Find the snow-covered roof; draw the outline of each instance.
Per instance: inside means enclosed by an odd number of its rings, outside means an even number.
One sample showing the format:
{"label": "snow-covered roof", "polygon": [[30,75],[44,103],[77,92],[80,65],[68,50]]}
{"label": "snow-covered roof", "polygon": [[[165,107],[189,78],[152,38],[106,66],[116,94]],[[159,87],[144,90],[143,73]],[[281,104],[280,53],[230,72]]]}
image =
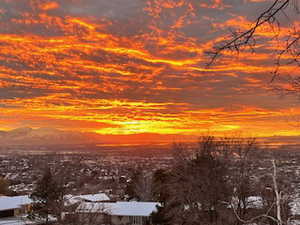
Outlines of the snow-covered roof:
{"label": "snow-covered roof", "polygon": [[67,195],[65,197],[67,205],[71,205],[76,203],[84,201],[95,202],[105,201],[109,201],[111,199],[104,193],[100,193],[96,194],[80,195],[77,196]]}
{"label": "snow-covered roof", "polygon": [[159,203],[157,202],[106,202],[108,203],[102,202],[104,203],[81,203],[77,209],[77,212],[92,213],[106,213],[111,215],[122,216],[150,216],[152,212],[154,212],[158,209],[155,207],[159,205]]}
{"label": "snow-covered roof", "polygon": [[24,205],[32,203],[32,200],[28,197],[30,196],[26,195],[24,196],[0,196],[0,211],[4,210],[20,208],[21,205]]}

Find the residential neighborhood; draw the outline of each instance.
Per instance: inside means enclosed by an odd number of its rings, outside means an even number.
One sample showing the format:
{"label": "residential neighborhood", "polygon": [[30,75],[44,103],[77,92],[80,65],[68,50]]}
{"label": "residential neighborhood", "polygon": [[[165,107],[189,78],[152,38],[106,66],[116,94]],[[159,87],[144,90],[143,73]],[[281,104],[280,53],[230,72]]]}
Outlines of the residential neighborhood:
{"label": "residential neighborhood", "polygon": [[[80,224],[107,224],[116,225],[127,224],[146,225],[151,224],[151,214],[157,211],[156,206],[160,206],[158,202],[154,202],[118,201],[111,201],[107,195],[103,193],[98,194],[82,195],[78,196],[66,195],[64,201],[65,206],[61,213],[62,220],[73,224],[75,219]],[[0,224],[3,225],[8,224],[6,225],[14,224],[12,225],[34,224],[36,225],[45,224],[45,220],[36,219],[30,219],[30,214],[33,202],[28,195],[23,196],[16,196],[12,197],[8,196],[0,196]],[[49,223],[56,223],[58,219],[49,215]]]}

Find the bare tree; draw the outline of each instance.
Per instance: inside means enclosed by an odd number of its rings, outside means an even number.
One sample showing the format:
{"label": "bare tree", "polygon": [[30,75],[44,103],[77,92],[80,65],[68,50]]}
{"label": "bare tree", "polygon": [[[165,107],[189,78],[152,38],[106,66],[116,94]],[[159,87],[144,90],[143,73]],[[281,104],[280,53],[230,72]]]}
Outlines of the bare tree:
{"label": "bare tree", "polygon": [[289,199],[290,193],[284,180],[282,170],[278,171],[278,163],[267,159],[263,162],[264,166],[270,164],[269,169],[264,170],[263,177],[258,169],[258,162],[264,156],[255,139],[236,137],[231,137],[219,138],[212,136],[206,136],[200,138],[198,146],[192,150],[191,146],[179,144],[174,145],[174,164],[163,179],[165,183],[162,187],[168,194],[164,196],[163,201],[164,208],[160,209],[158,216],[162,218],[163,224],[184,224],[188,225],[207,224],[223,224],[238,225],[254,223],[258,225],[286,225],[289,219]]}
{"label": "bare tree", "polygon": [[191,151],[191,147],[184,145],[174,145],[174,164],[169,173],[166,187],[169,194],[164,205],[164,216],[168,222],[168,224],[226,224],[225,221],[228,221],[228,216],[225,216],[226,207],[223,202],[227,201],[229,197],[228,172],[228,166],[222,158],[219,151],[221,150],[220,145],[222,143],[212,136],[207,136],[201,138],[196,148]]}
{"label": "bare tree", "polygon": [[128,183],[126,193],[129,197],[129,199],[136,199],[140,201],[149,201],[153,200],[153,174],[145,171],[140,167],[134,169],[132,173],[130,182]]}
{"label": "bare tree", "polygon": [[[252,200],[253,202],[248,201],[249,204],[247,205],[246,210],[250,212],[247,216],[239,214],[238,208],[236,203],[232,203],[232,208],[235,215],[238,221],[242,224],[250,224],[254,223],[260,225],[268,224],[273,225],[288,225],[291,219],[290,214],[290,208],[289,206],[291,193],[289,188],[281,182],[283,177],[278,171],[278,163],[274,158],[271,161],[270,171],[262,176],[261,179],[260,184],[256,184],[259,186],[256,191],[257,196]],[[240,202],[237,203],[240,204]]]}
{"label": "bare tree", "polygon": [[[291,75],[283,77],[285,78],[279,77],[280,71],[280,67],[283,65],[294,65],[299,68],[300,64],[300,48],[299,44],[300,36],[300,29],[292,22],[291,15],[292,13],[296,15],[300,13],[299,6],[299,0],[273,0],[270,5],[259,14],[251,26],[247,30],[239,31],[232,31],[230,35],[226,37],[223,41],[216,43],[212,50],[207,52],[210,57],[208,64],[210,67],[222,53],[229,50],[238,53],[243,50],[249,50],[254,51],[260,38],[259,33],[259,29],[263,27],[269,27],[273,32],[272,40],[277,40],[279,45],[284,46],[273,51],[276,56],[277,54],[272,78],[269,82],[273,82],[276,78],[289,83],[290,87],[283,90],[291,93],[300,92],[300,77]],[[284,18],[288,23],[288,32],[286,29],[281,33],[282,26]],[[262,39],[263,42],[267,43],[267,39]],[[283,59],[283,55],[289,56]]]}
{"label": "bare tree", "polygon": [[277,223],[278,225],[282,225],[283,223],[283,222],[281,214],[281,209],[282,193],[279,189],[277,182],[277,168],[275,162],[275,160],[272,160],[273,171],[272,178],[273,182],[274,190],[276,201],[276,215]]}
{"label": "bare tree", "polygon": [[[235,201],[235,212],[239,217],[246,218],[250,216],[249,211],[249,204],[252,204],[248,200],[251,195],[255,192],[255,183],[252,178],[255,171],[253,166],[256,159],[259,153],[258,148],[258,144],[254,138],[245,139],[236,137],[238,138],[225,138],[222,140],[224,148],[229,149],[230,155],[230,174],[229,174],[232,185],[232,191],[231,195]],[[242,224],[240,220],[236,219],[235,224]]]}

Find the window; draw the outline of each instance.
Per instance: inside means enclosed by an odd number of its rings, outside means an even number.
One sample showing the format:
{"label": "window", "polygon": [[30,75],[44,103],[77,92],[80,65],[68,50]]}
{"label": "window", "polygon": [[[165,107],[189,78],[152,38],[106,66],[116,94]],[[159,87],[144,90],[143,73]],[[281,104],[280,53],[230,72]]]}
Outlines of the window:
{"label": "window", "polygon": [[14,210],[12,209],[8,209],[10,210],[4,210],[0,211],[0,218],[9,217],[13,217],[14,215]]}
{"label": "window", "polygon": [[141,225],[143,224],[143,217],[137,216],[131,216],[129,217],[130,223],[136,225],[134,224]]}

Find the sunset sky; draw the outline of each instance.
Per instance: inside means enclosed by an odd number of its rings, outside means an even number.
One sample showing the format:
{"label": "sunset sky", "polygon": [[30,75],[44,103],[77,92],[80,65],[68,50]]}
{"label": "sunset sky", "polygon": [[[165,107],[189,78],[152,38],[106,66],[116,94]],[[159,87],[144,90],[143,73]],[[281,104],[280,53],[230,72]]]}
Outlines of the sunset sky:
{"label": "sunset sky", "polygon": [[[286,87],[287,84],[276,80],[270,85],[271,73],[274,69],[274,50],[283,48],[274,38],[274,33],[268,25],[259,29],[254,53],[246,49],[238,55],[226,51],[222,57],[210,67],[205,66],[209,58],[204,54],[233,30],[244,30],[250,27],[251,23],[272,1],[256,0],[55,0],[0,0],[0,130],[9,130],[21,127],[29,127],[36,128],[45,127],[86,132],[95,132],[102,135],[124,135],[124,143],[128,134],[140,134],[144,139],[146,134],[158,134],[156,138],[172,135],[196,136],[207,132],[219,134],[238,132],[253,136],[291,136],[300,134],[300,99],[295,95],[283,97],[271,90],[275,86]],[[289,32],[288,23],[298,26],[299,17],[291,16],[290,20],[283,18],[281,31],[274,29],[279,39],[284,39]],[[294,75],[300,72],[292,65],[281,67],[281,76]]]}

